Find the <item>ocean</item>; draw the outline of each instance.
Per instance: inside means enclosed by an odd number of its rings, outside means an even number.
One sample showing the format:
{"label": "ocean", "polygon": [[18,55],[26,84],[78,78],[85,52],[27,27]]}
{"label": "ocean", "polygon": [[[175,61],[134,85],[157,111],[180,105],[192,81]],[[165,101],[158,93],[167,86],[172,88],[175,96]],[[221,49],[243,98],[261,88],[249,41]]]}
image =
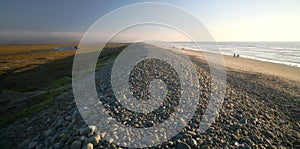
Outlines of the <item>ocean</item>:
{"label": "ocean", "polygon": [[276,63],[288,65],[298,67],[300,67],[300,42],[218,42],[217,44],[213,43],[205,42],[197,42],[198,46],[195,46],[195,43],[189,42],[173,42],[174,46],[181,49],[189,49],[198,51],[217,52],[225,55],[229,55],[238,54],[242,57],[247,58]]}

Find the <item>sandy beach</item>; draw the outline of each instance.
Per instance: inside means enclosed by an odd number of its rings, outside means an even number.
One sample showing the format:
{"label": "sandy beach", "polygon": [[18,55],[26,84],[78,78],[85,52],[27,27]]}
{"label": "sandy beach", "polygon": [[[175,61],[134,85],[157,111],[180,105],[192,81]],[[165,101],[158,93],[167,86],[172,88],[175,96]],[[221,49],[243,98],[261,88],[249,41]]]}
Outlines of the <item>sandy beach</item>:
{"label": "sandy beach", "polygon": [[[224,61],[225,66],[229,69],[234,69],[249,72],[264,73],[262,74],[272,75],[300,82],[300,68],[286,65],[282,64],[267,62],[251,59],[239,57],[239,58],[226,55],[223,55]],[[185,49],[187,50],[181,51],[184,53],[191,56],[195,56],[200,59],[206,61],[206,59],[203,54],[204,53],[192,50]]]}

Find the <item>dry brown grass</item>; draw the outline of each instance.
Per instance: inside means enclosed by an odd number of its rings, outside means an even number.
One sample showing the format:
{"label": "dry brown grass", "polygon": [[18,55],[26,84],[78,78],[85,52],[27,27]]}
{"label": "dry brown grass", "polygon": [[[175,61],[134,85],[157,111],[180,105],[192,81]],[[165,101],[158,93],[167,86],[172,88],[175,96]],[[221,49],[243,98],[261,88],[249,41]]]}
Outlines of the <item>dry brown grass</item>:
{"label": "dry brown grass", "polygon": [[[75,50],[68,50],[64,51],[57,51],[40,53],[30,54],[24,54],[12,55],[0,56],[0,90],[8,90],[25,92],[29,91],[45,89],[50,84],[59,79],[66,77],[71,77],[72,67]],[[105,49],[106,52],[101,53],[101,56],[107,57],[115,53],[115,49],[126,46],[126,44],[108,44]],[[12,44],[8,49],[12,49],[12,51],[20,51],[20,49],[15,49],[12,48],[20,47]],[[55,48],[63,45],[61,44],[57,45],[42,45],[47,48],[51,47]],[[25,51],[29,51],[31,49],[26,49]],[[28,46],[24,45],[23,44],[23,48]],[[30,44],[28,47],[32,47]]]}
{"label": "dry brown grass", "polygon": [[62,46],[73,46],[76,44],[31,44],[25,45],[19,44],[21,45],[0,45],[0,54],[15,54],[29,52],[37,51],[42,50],[47,50],[55,48]]}
{"label": "dry brown grass", "polygon": [[0,48],[1,54],[18,54],[16,55],[0,55],[0,89],[4,90],[25,91],[30,91],[34,90],[41,89],[46,86],[53,81],[62,77],[71,76],[71,72],[73,57],[76,51],[75,50],[57,51],[40,53],[30,54],[20,54],[18,53],[30,52],[38,50],[46,50],[56,48],[62,46],[71,46],[71,44],[53,44],[49,45],[1,45]]}
{"label": "dry brown grass", "polygon": [[75,54],[75,50],[69,50],[67,51],[58,51],[42,53],[34,54],[26,54],[18,55],[4,56],[0,57],[0,74],[13,73],[17,73],[32,69],[39,65],[44,64],[48,62],[65,58],[71,56]]}

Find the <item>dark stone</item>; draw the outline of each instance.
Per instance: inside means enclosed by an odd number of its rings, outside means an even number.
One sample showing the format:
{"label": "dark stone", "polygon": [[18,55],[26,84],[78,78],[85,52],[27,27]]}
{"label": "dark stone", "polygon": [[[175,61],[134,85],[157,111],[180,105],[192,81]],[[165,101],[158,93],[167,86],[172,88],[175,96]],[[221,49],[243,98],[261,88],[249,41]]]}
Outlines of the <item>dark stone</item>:
{"label": "dark stone", "polygon": [[265,137],[270,138],[274,138],[274,134],[270,131],[264,131],[263,133]]}
{"label": "dark stone", "polygon": [[62,149],[64,145],[64,143],[63,142],[59,142],[55,144],[54,143],[53,148],[56,149]]}
{"label": "dark stone", "polygon": [[179,142],[176,147],[176,149],[191,149],[191,147],[187,144],[183,142]]}

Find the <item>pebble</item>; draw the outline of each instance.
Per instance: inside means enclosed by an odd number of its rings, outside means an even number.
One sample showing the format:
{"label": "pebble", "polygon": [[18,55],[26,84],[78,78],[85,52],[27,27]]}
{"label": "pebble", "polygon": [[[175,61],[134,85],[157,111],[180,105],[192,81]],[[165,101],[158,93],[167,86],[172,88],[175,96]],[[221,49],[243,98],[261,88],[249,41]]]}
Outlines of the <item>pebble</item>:
{"label": "pebble", "polygon": [[53,131],[52,127],[51,129],[49,129],[45,132],[45,136],[46,136],[50,135]]}
{"label": "pebble", "polygon": [[66,116],[65,119],[66,120],[68,121],[71,120],[72,117],[70,116]]}
{"label": "pebble", "polygon": [[93,149],[93,144],[92,143],[88,143],[85,145],[84,146],[82,149]]}
{"label": "pebble", "polygon": [[62,149],[64,145],[64,143],[63,142],[59,142],[55,144],[54,143],[53,148],[56,149]]}
{"label": "pebble", "polygon": [[108,134],[106,132],[102,132],[101,134],[100,132],[100,136],[103,140],[106,136]]}
{"label": "pebble", "polygon": [[260,143],[261,142],[259,138],[259,137],[254,134],[250,135],[251,140],[255,142],[256,143]]}
{"label": "pebble", "polygon": [[191,138],[190,142],[191,146],[196,147],[198,146],[196,145],[198,145],[196,140],[192,138]]}
{"label": "pebble", "polygon": [[28,149],[32,149],[36,147],[37,143],[38,142],[32,142],[28,145]]}
{"label": "pebble", "polygon": [[176,147],[176,149],[191,149],[191,147],[187,144],[183,142],[179,142]]}
{"label": "pebble", "polygon": [[270,131],[263,131],[263,134],[268,138],[274,138],[274,134]]}
{"label": "pebble", "polygon": [[59,120],[58,121],[55,127],[56,127],[56,129],[62,126],[63,126],[63,121],[65,120],[61,119]]}
{"label": "pebble", "polygon": [[194,136],[196,135],[196,133],[192,131],[187,131],[186,133],[191,135]]}
{"label": "pebble", "polygon": [[31,140],[27,139],[25,140],[21,143],[20,143],[18,147],[21,148],[25,148],[23,147],[27,146],[27,148],[30,143],[30,141]]}
{"label": "pebble", "polygon": [[239,130],[241,126],[237,124],[230,126],[230,129],[234,132],[238,131]]}
{"label": "pebble", "polygon": [[246,124],[247,123],[247,119],[246,118],[242,118],[239,122],[242,124]]}
{"label": "pebble", "polygon": [[92,132],[90,133],[94,133],[96,131],[97,127],[95,126],[89,126],[89,128],[90,128]]}
{"label": "pebble", "polygon": [[81,147],[82,143],[79,141],[74,141],[71,146],[71,149],[81,149]]}
{"label": "pebble", "polygon": [[97,146],[100,140],[101,140],[100,135],[95,135],[88,138],[85,138],[84,143],[84,144],[91,143],[95,146]]}
{"label": "pebble", "polygon": [[37,149],[43,149],[43,147],[44,149],[43,144],[39,144],[34,148]]}
{"label": "pebble", "polygon": [[82,128],[79,132],[80,135],[87,135],[91,133],[92,133],[92,129],[89,127],[85,127],[87,128]]}

